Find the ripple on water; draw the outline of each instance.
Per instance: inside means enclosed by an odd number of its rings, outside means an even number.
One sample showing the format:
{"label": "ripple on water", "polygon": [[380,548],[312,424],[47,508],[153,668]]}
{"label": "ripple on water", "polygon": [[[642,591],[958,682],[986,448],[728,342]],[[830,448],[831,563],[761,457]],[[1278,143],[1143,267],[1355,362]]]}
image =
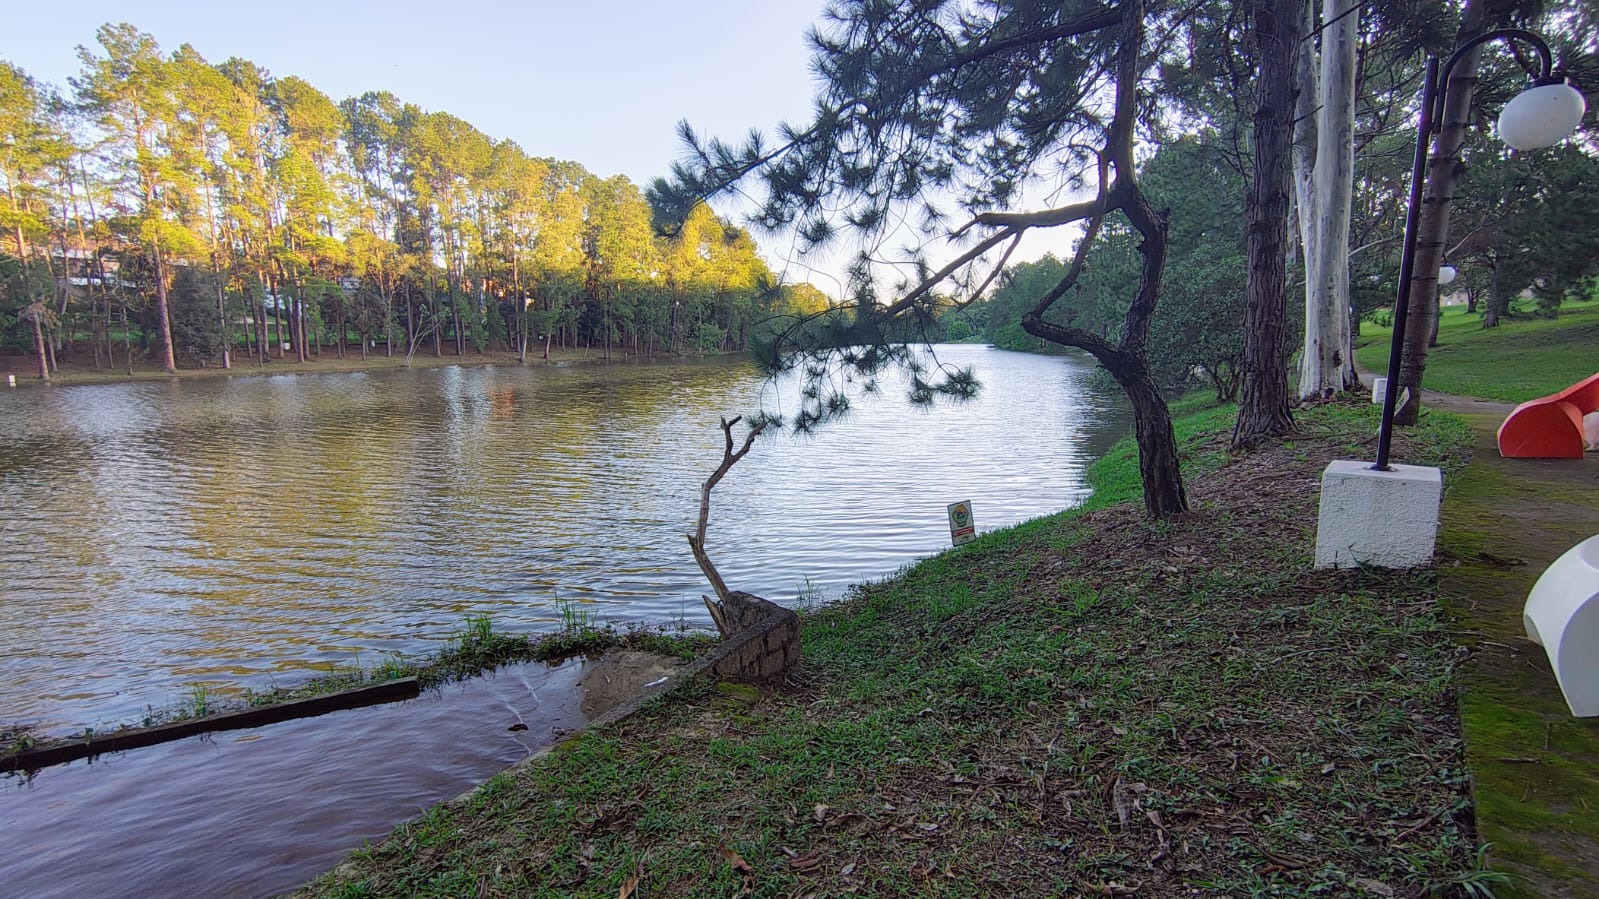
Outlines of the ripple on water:
{"label": "ripple on water", "polygon": [[[539,631],[558,623],[557,600],[589,601],[605,620],[706,623],[699,599],[704,585],[682,538],[697,514],[698,486],[721,454],[717,417],[758,407],[793,411],[794,384],[773,389],[741,361],[700,364],[451,368],[342,375],[253,377],[13,391],[0,396],[0,508],[10,510],[0,533],[0,720],[40,721],[56,733],[137,719],[146,708],[183,700],[197,678],[238,677],[235,687],[257,689],[307,676],[317,665],[434,648],[467,614],[490,613],[502,630]],[[1082,499],[1084,466],[1127,429],[1119,400],[1091,384],[1086,361],[963,347],[939,348],[942,361],[976,365],[984,393],[963,407],[908,410],[895,386],[859,401],[855,415],[810,438],[767,438],[717,489],[708,544],[731,582],[781,602],[815,590],[835,597],[851,582],[880,576],[948,544],[945,504],[970,498],[984,530],[1057,510]]]}

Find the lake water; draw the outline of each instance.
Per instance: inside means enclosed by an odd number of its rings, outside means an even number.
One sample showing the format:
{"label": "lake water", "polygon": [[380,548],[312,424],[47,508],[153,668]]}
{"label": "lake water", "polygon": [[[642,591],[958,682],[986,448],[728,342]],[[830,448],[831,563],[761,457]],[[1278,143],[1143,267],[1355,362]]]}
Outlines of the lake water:
{"label": "lake water", "polygon": [[[742,361],[698,363],[414,370],[370,374],[249,377],[0,392],[0,723],[33,722],[50,734],[136,721],[146,707],[181,703],[198,684],[215,693],[299,682],[321,665],[431,650],[468,614],[489,613],[500,630],[535,631],[558,626],[557,599],[578,601],[604,621],[708,625],[698,597],[706,589],[682,538],[697,514],[697,487],[720,459],[719,415],[793,404],[794,385],[767,383]],[[591,662],[516,666],[411,701],[182,741],[47,769],[30,778],[0,778],[0,892],[18,895],[271,895],[317,876],[349,850],[477,783],[583,722],[581,677]],[[1083,468],[1130,427],[1118,396],[1091,385],[1085,360],[941,346],[942,361],[976,366],[985,388],[977,401],[925,411],[909,409],[894,388],[857,404],[857,414],[811,438],[764,438],[716,490],[708,545],[731,585],[784,602],[830,595],[949,545],[945,505],[969,498],[983,530],[1065,508],[1084,497]]]}
{"label": "lake water", "polygon": [[[581,602],[602,621],[709,624],[698,596],[708,591],[682,537],[696,520],[699,485],[720,459],[718,417],[763,408],[791,411],[795,387],[767,382],[741,359],[699,363],[448,368],[314,376],[279,375],[15,390],[0,394],[0,724],[30,721],[52,734],[137,721],[147,708],[181,703],[199,686],[211,695],[303,680],[318,666],[431,650],[470,614],[489,614],[499,630],[534,631],[558,626],[557,600]],[[1093,386],[1087,359],[1005,352],[976,346],[942,346],[939,361],[975,365],[984,387],[978,400],[928,411],[909,407],[892,383],[815,437],[764,437],[715,491],[708,546],[730,585],[788,604],[804,595],[829,596],[949,545],[945,505],[969,498],[983,530],[1069,507],[1084,497],[1083,468],[1129,428],[1119,395]]]}

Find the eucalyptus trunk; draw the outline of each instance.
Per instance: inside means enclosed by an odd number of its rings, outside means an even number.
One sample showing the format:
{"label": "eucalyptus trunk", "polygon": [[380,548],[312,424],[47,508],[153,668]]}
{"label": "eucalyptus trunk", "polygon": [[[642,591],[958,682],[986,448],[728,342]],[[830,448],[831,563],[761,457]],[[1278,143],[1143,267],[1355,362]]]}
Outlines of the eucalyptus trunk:
{"label": "eucalyptus trunk", "polygon": [[1313,278],[1307,278],[1305,338],[1300,367],[1299,396],[1303,399],[1324,399],[1350,389],[1358,383],[1350,353],[1349,234],[1353,184],[1354,95],[1359,15],[1356,0],[1328,0],[1324,3],[1316,153],[1314,173],[1314,244],[1307,244],[1307,257],[1314,255]]}
{"label": "eucalyptus trunk", "polygon": [[158,323],[160,345],[159,358],[163,372],[170,374],[176,372],[176,367],[170,319],[168,290],[165,261],[158,242],[154,248],[154,256],[156,280],[156,311]]}

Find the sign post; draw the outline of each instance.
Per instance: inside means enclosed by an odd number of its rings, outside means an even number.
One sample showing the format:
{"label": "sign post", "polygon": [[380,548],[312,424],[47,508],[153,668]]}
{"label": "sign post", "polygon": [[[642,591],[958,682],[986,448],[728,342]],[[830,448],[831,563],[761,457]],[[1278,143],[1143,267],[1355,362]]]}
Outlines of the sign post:
{"label": "sign post", "polygon": [[948,506],[948,514],[953,546],[960,546],[975,539],[975,521],[970,500],[953,503]]}

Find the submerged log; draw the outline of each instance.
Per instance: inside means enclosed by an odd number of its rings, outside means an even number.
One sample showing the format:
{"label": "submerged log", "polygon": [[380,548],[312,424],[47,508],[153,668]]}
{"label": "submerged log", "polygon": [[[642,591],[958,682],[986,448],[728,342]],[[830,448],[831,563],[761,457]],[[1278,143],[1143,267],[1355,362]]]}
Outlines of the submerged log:
{"label": "submerged log", "polygon": [[0,757],[0,772],[30,771],[104,753],[149,746],[204,733],[252,728],[278,722],[417,697],[421,691],[416,677],[408,677],[379,684],[241,711],[196,718],[153,727],[129,729],[103,734],[91,734],[86,739],[29,748]]}

